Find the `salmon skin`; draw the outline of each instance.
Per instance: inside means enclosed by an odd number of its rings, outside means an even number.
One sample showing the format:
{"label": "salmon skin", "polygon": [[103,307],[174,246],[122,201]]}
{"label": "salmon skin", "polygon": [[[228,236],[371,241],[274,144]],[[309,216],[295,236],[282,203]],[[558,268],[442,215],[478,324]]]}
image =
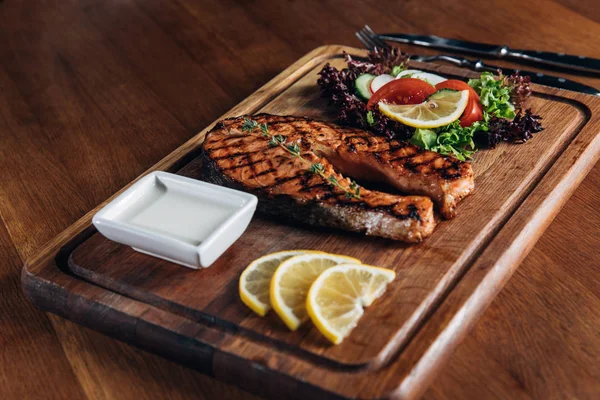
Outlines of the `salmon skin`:
{"label": "salmon skin", "polygon": [[[408,242],[419,242],[431,234],[435,226],[432,197],[438,204],[443,215],[450,217],[454,215],[456,203],[473,189],[472,171],[469,164],[422,149],[404,142],[390,141],[358,129],[347,128],[302,117],[260,114],[246,117],[258,124],[266,124],[269,135],[280,135],[287,145],[296,145],[301,157],[295,156],[281,146],[272,144],[258,126],[250,131],[243,128],[244,116],[221,121],[208,133],[203,146],[202,156],[204,177],[208,181],[254,193],[259,197],[258,212],[306,225],[331,227]],[[354,183],[345,175],[360,180],[387,183],[407,193],[419,194],[405,196],[367,189]],[[312,165],[322,166],[322,175],[310,170]]]}

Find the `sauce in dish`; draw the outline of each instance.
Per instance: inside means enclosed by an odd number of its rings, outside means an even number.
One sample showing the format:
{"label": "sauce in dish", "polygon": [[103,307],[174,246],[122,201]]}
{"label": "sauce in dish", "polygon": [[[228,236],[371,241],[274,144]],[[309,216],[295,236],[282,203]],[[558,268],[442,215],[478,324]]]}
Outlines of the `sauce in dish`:
{"label": "sauce in dish", "polygon": [[141,200],[133,204],[126,220],[136,226],[150,230],[156,233],[173,237],[193,245],[199,245],[220,225],[239,208],[240,204],[230,204],[216,199],[204,198],[173,188],[169,189],[158,181]]}
{"label": "sauce in dish", "polygon": [[94,216],[93,223],[99,232],[111,240],[130,246],[137,251],[193,268],[208,267],[240,237],[247,227],[256,209],[257,200],[254,195],[208,183],[160,171],[156,171],[145,176],[108,204]]}

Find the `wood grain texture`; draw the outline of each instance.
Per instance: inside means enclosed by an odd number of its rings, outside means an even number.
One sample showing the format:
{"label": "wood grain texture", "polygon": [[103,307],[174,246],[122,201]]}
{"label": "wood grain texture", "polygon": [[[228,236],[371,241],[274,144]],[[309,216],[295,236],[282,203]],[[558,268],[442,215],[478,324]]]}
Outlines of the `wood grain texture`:
{"label": "wood grain texture", "polygon": [[[600,155],[600,99],[535,85],[532,106],[545,117],[544,141],[476,155],[475,181],[480,191],[465,201],[457,218],[444,224],[421,246],[411,246],[353,235],[297,229],[260,220],[252,223],[247,233],[208,270],[192,271],[133,252],[92,233],[91,218],[97,207],[51,242],[24,268],[23,281],[26,293],[38,306],[184,363],[193,363],[206,372],[255,392],[272,396],[336,396],[367,398],[414,398],[421,396],[455,348],[516,269],[550,221]],[[237,298],[237,281],[240,271],[258,255],[295,246],[352,255],[368,263],[396,269],[401,276],[375,310],[368,312],[344,345],[328,346],[315,329],[307,327],[292,334],[252,315]],[[337,62],[344,52],[363,56],[357,49],[326,46],[312,51],[226,114],[226,116],[264,111],[325,117],[326,106],[316,93],[316,72],[325,62]],[[208,130],[204,130],[152,168],[171,169],[196,152]],[[454,76],[470,76],[471,72],[421,63],[420,68]],[[88,283],[75,281],[79,291],[61,283],[65,269],[99,287],[87,287]],[[201,167],[194,159],[179,172],[197,178]],[[135,300],[122,299],[107,304],[94,298],[93,292],[105,297],[120,294]],[[157,321],[145,317],[154,306],[166,314]],[[110,327],[117,323],[123,328],[117,332]],[[254,379],[261,388],[245,383]],[[60,291],[59,300],[49,289]],[[161,332],[161,342],[152,332]],[[228,376],[233,369],[236,380]]]}
{"label": "wood grain texture", "polygon": [[[0,338],[5,339],[5,332],[26,327],[42,314],[17,307],[22,301],[16,267],[57,234],[310,49],[326,43],[359,44],[352,34],[366,22],[376,30],[427,33],[525,47],[600,57],[596,40],[600,33],[600,13],[594,1],[501,1],[481,2],[411,1],[319,2],[223,1],[197,2],[185,0],[67,1],[28,2],[16,0],[0,2],[0,177],[0,216],[15,250],[3,254],[3,319]],[[566,206],[425,396],[429,399],[500,398],[595,398],[600,389],[600,365],[588,361],[600,358],[600,345],[592,317],[600,305],[598,287],[590,277],[597,275],[600,220],[597,214],[600,170],[596,167]],[[68,382],[72,364],[85,394],[80,397],[136,399],[151,396],[148,386],[161,398],[211,398],[226,386],[51,315],[50,322],[12,336],[11,367],[2,369],[4,398],[40,398],[31,381],[47,382],[49,369],[37,362],[41,358],[60,359],[54,352],[68,338],[75,344],[62,347],[70,363],[51,364],[66,388],[72,388]],[[600,86],[600,79],[555,73],[594,86]],[[44,396],[65,398],[57,385],[45,385]],[[249,398],[248,394],[229,388],[228,398]],[[18,388],[21,371],[28,370],[29,383]],[[119,86],[124,85],[126,103],[105,93],[120,95]],[[407,46],[407,50],[421,55],[429,51]],[[163,56],[174,57],[177,62],[164,61]],[[184,128],[174,127],[171,116]],[[515,67],[512,63],[490,62]]]}
{"label": "wood grain texture", "polygon": [[[4,261],[0,275],[0,384],[1,392],[15,398],[40,397],[51,399],[61,399],[72,396],[77,397],[83,396],[83,389],[70,367],[69,362],[47,316],[41,313],[28,303],[21,291],[15,291],[14,288],[19,287],[19,272],[21,268],[21,261],[5,229],[2,225],[0,229],[0,257]],[[46,371],[35,380],[31,380],[31,366],[38,363],[44,364]],[[61,381],[61,386],[48,393],[47,388],[56,384]],[[23,339],[25,337],[29,338],[25,344]]]}

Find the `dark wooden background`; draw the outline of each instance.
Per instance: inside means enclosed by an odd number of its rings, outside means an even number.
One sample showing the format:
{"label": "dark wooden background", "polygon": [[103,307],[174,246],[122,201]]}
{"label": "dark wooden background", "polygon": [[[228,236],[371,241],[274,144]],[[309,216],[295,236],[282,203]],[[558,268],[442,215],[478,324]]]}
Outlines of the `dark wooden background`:
{"label": "dark wooden background", "polygon": [[[600,57],[600,6],[596,0],[400,1],[301,1],[81,0],[26,1],[0,0],[0,281],[0,396],[4,399],[35,399],[252,398],[249,394],[51,315],[40,312],[25,300],[19,285],[20,267],[50,239],[311,49],[323,44],[359,45],[353,34],[366,22],[378,31],[427,33],[539,49]],[[470,336],[460,346],[449,365],[426,394],[425,399],[501,398],[522,399],[594,399],[600,396],[600,171],[598,165],[573,196]],[[562,74],[600,88],[600,79]],[[424,50],[405,47],[419,54]]]}

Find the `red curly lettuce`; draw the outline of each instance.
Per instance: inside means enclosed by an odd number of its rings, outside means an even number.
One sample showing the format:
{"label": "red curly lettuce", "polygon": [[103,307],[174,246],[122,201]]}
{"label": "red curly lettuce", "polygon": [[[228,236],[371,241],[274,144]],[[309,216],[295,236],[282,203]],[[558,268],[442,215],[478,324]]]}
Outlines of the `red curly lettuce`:
{"label": "red curly lettuce", "polygon": [[[480,79],[470,80],[469,83],[484,100],[484,119],[469,127],[463,128],[458,124],[453,124],[433,130],[416,130],[381,114],[378,109],[368,111],[366,105],[356,94],[355,81],[358,76],[367,73],[374,75],[389,74],[395,75],[401,70],[408,59],[407,55],[396,48],[391,50],[374,49],[365,60],[354,59],[348,54],[344,55],[348,67],[340,70],[327,63],[319,73],[318,85],[322,96],[338,109],[338,120],[340,124],[368,130],[376,134],[401,140],[409,140],[413,143],[446,154],[451,154],[461,159],[468,158],[476,150],[474,142],[484,147],[493,148],[501,141],[522,143],[530,139],[533,134],[542,130],[539,116],[532,113],[529,109],[523,110],[524,105],[531,94],[530,79],[516,74],[497,78],[488,73],[483,73]],[[421,139],[425,133],[428,139],[426,144]],[[461,138],[454,144],[452,138]]]}
{"label": "red curly lettuce", "polygon": [[386,52],[376,50],[370,53],[366,61],[355,60],[347,53],[345,57],[348,67],[341,71],[327,63],[319,73],[320,77],[317,83],[321,90],[321,96],[327,98],[339,109],[338,122],[342,124],[368,130],[380,135],[390,138],[408,139],[414,134],[414,129],[383,116],[378,110],[368,111],[365,103],[355,95],[355,81],[357,77],[365,73],[376,75],[392,72],[395,67],[402,66],[408,57],[396,49]]}

